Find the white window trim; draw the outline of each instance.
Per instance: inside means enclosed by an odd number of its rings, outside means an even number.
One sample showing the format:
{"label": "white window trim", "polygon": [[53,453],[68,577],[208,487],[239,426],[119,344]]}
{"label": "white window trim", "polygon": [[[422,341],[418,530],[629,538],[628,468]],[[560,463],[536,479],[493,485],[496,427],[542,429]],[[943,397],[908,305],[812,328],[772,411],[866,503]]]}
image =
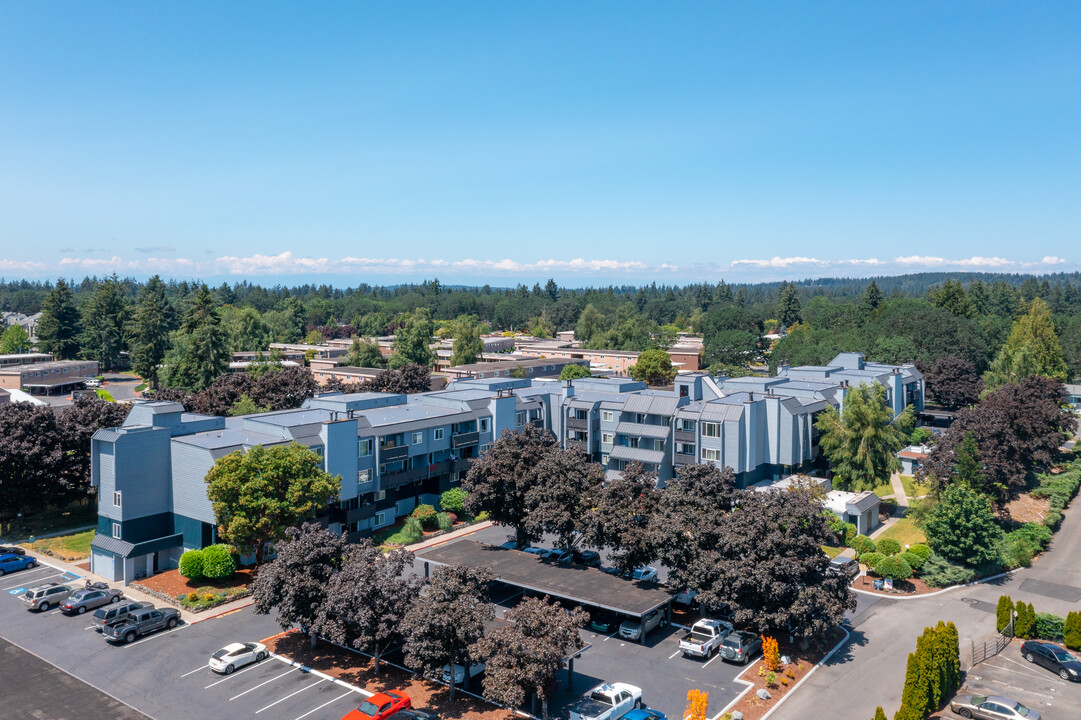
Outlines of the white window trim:
{"label": "white window trim", "polygon": [[381,526],[386,524],[386,511],[380,511],[375,514],[374,525],[377,526]]}
{"label": "white window trim", "polygon": [[479,418],[479,432],[488,432],[490,429],[490,418]]}
{"label": "white window trim", "polygon": [[413,445],[419,444],[423,443],[424,435],[423,431],[417,431],[412,433],[411,440]]}
{"label": "white window trim", "polygon": [[358,484],[368,483],[371,479],[371,470],[367,469],[358,470],[357,479]]}
{"label": "white window trim", "polygon": [[604,432],[601,439],[602,443],[609,444],[614,444],[614,433]]}
{"label": "white window trim", "polygon": [[441,427],[434,430],[434,440],[443,440],[444,438],[445,429]]}
{"label": "white window trim", "polygon": [[[358,441],[358,453],[359,457],[367,457],[372,456],[374,444],[372,438],[365,438]],[[365,448],[364,452],[359,450],[359,449],[362,444]]]}
{"label": "white window trim", "polygon": [[112,537],[116,539],[122,539],[122,527],[120,523],[114,522],[112,525]]}
{"label": "white window trim", "polygon": [[[703,461],[712,461],[719,462],[721,459],[721,452],[719,449],[711,448],[701,448],[701,456]],[[715,457],[711,457],[711,455],[715,455]]]}
{"label": "white window trim", "polygon": [[607,422],[614,422],[614,411],[604,410],[602,413],[602,421]]}
{"label": "white window trim", "polygon": [[384,500],[386,496],[386,490],[380,490],[375,493],[375,500],[378,501]]}
{"label": "white window trim", "polygon": [[121,508],[122,506],[122,496],[121,491],[114,491],[113,496],[113,501],[114,507]]}

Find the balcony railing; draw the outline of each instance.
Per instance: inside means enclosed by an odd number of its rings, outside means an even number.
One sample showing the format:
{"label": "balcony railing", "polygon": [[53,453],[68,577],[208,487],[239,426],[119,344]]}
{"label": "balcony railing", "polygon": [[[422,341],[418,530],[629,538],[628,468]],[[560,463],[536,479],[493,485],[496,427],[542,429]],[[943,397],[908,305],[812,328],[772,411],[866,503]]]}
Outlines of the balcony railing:
{"label": "balcony railing", "polygon": [[590,453],[589,445],[586,441],[582,441],[570,439],[566,439],[566,448],[569,450],[577,450],[584,453]]}
{"label": "balcony railing", "polygon": [[478,444],[479,440],[479,431],[473,431],[471,432],[460,433],[451,436],[451,447],[454,449]]}
{"label": "balcony railing", "polygon": [[696,464],[695,456],[692,454],[674,453],[673,465],[678,466],[682,466]]}
{"label": "balcony railing", "polygon": [[571,417],[566,420],[567,429],[588,430],[588,419],[582,419]]}
{"label": "balcony railing", "polygon": [[347,511],[345,518],[347,523],[351,523],[373,518],[376,513],[375,504],[370,504],[370,505],[359,507],[355,509]]}
{"label": "balcony railing", "polygon": [[676,429],[674,435],[675,442],[685,442],[692,443],[696,442],[696,435],[694,431],[680,430]]}
{"label": "balcony railing", "polygon": [[389,447],[380,447],[379,454],[380,462],[387,462],[402,459],[408,456],[408,445],[399,445],[401,446]]}

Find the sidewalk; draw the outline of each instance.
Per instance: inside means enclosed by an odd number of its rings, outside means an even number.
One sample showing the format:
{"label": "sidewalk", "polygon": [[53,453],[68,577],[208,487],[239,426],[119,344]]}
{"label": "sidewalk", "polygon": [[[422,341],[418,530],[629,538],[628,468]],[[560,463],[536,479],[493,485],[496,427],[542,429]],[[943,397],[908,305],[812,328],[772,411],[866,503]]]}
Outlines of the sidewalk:
{"label": "sidewalk", "polygon": [[411,545],[405,546],[405,549],[412,552],[422,549],[439,545],[471,534],[490,527],[494,524],[492,521],[484,521],[441,535]]}
{"label": "sidewalk", "polygon": [[[894,499],[896,500],[899,510],[909,508],[909,499],[902,484],[899,473],[896,472],[891,475],[891,484],[894,491]],[[906,514],[902,511],[899,516]]]}
{"label": "sidewalk", "polygon": [[[82,581],[103,582],[114,588],[122,590],[126,598],[134,601],[147,602],[157,606],[163,606],[164,602],[160,599],[142,592],[130,586],[126,586],[121,582],[110,582],[101,577],[71,563],[27,549],[27,554],[36,557],[41,564],[47,564],[61,569],[78,577],[77,581],[70,583],[74,588],[78,589],[82,587]],[[193,613],[185,609],[171,605],[167,607],[175,607],[180,613],[181,619],[188,624],[195,623],[249,606],[253,601],[251,597],[247,597],[198,613]]]}

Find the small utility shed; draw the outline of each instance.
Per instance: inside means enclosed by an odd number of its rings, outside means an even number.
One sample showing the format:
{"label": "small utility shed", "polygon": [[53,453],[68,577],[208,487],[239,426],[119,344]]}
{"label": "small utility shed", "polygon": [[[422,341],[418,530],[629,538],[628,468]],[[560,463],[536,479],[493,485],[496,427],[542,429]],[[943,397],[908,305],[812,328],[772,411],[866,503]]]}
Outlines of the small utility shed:
{"label": "small utility shed", "polygon": [[[562,565],[532,554],[463,539],[417,551],[416,558],[424,564],[425,577],[429,575],[429,564],[450,566],[489,567],[498,581],[526,590],[577,603],[584,606],[603,609],[640,619],[657,608],[665,607],[670,622],[671,604],[674,594],[654,584],[634,581],[605,573],[599,569],[574,565]],[[646,632],[640,633],[640,643],[644,645]]]}

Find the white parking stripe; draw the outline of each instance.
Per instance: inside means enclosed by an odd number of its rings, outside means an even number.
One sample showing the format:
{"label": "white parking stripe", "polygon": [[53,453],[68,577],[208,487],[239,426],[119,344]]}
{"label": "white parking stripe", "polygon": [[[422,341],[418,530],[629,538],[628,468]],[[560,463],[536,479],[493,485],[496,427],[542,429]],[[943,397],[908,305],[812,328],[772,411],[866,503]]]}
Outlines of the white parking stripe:
{"label": "white parking stripe", "polygon": [[668,657],[668,659],[676,658],[675,657],[680,654],[680,651],[678,650]]}
{"label": "white parking stripe", "polygon": [[223,677],[222,679],[214,682],[204,688],[204,689],[208,689],[216,685],[223,683],[232,678],[256,668],[261,666],[258,664],[252,664],[251,666],[245,669]]}
{"label": "white parking stripe", "polygon": [[174,632],[188,628],[191,625],[185,624],[175,627],[175,628],[157,632],[146,636],[132,643],[122,645],[121,647],[126,649],[160,637],[162,637]]}
{"label": "white parking stripe", "polygon": [[721,656],[721,652],[717,652],[714,656],[703,665],[703,669],[713,662]]}
{"label": "white parking stripe", "polygon": [[284,701],[305,690],[325,682],[325,679],[320,679],[315,682],[296,691],[256,711],[255,715],[258,714]]}
{"label": "white parking stripe", "polygon": [[195,669],[180,676],[182,678],[183,678],[200,671],[201,670],[208,669],[208,665],[205,664]]}
{"label": "white parking stripe", "polygon": [[34,578],[28,581],[25,577],[21,578],[22,581],[12,585],[0,589],[4,591],[22,586],[28,586],[37,584],[41,581],[54,576],[60,575],[63,573],[54,573]]}
{"label": "white parking stripe", "polygon": [[231,701],[236,699],[263,686],[295,671],[297,668],[291,668],[280,675],[276,676],[242,692],[242,693],[236,695],[229,699]]}
{"label": "white parking stripe", "polygon": [[327,706],[349,695],[354,691],[351,690],[313,709],[294,719],[297,720],[302,720],[306,717]]}

